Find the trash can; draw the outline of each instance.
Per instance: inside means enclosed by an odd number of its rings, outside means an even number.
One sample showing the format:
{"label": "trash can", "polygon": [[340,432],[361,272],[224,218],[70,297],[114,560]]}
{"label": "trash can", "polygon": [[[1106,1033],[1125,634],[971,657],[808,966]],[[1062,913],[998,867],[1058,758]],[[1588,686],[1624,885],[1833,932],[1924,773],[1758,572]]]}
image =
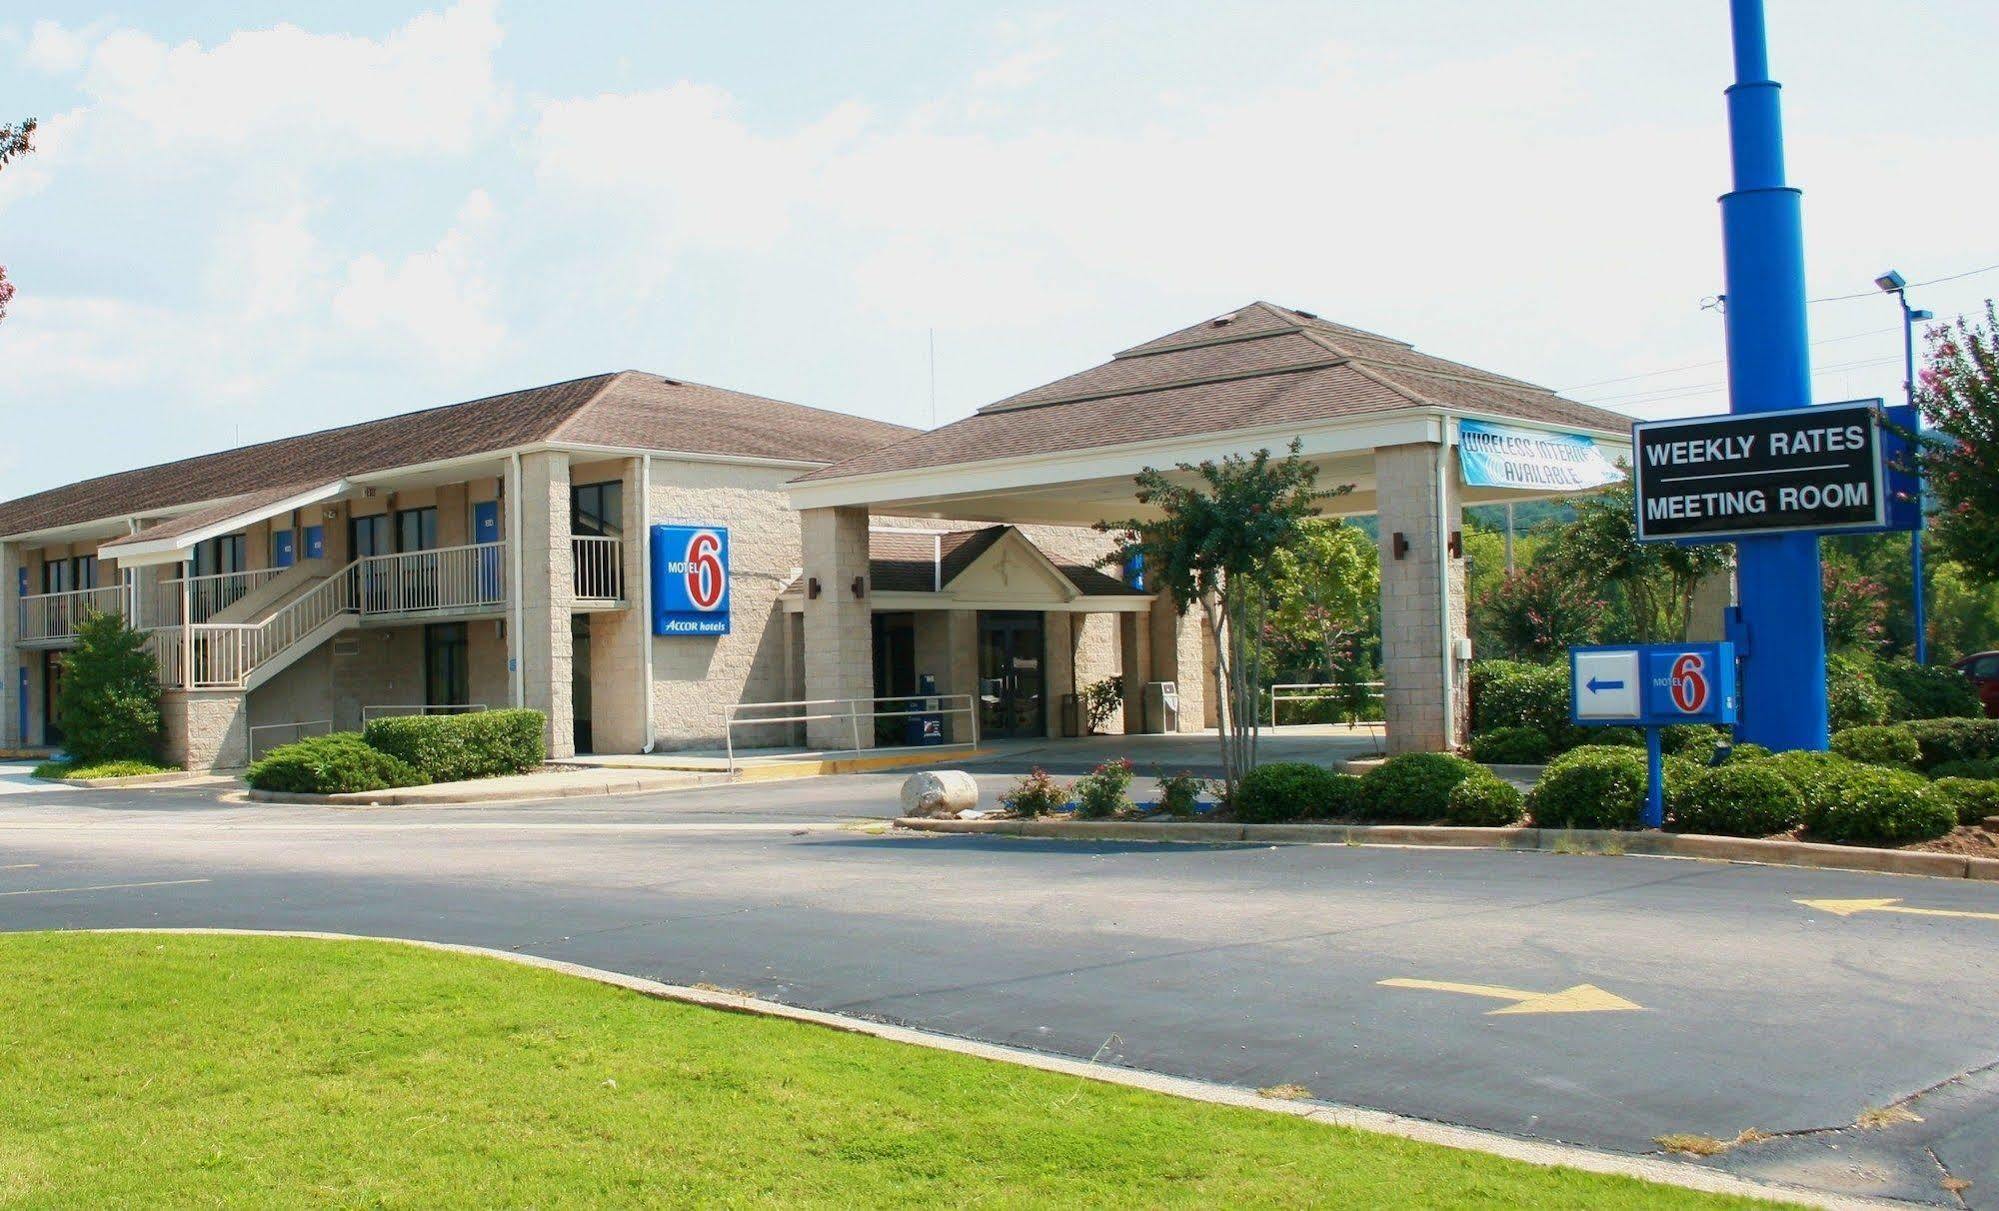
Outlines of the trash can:
{"label": "trash can", "polygon": [[1060,715],[1061,735],[1066,738],[1078,738],[1082,735],[1079,696],[1071,693],[1062,695],[1060,706]]}
{"label": "trash can", "polygon": [[1143,698],[1143,730],[1151,735],[1178,732],[1179,697],[1176,682],[1166,681],[1156,681],[1145,683]]}

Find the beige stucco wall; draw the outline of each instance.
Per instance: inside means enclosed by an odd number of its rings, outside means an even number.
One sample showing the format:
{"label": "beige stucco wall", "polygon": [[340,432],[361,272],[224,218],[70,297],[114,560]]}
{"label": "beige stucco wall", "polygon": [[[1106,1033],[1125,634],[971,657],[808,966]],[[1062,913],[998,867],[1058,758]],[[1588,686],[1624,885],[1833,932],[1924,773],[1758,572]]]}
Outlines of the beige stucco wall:
{"label": "beige stucco wall", "polygon": [[165,734],[163,748],[167,761],[192,770],[237,769],[249,764],[249,713],[244,695],[231,691],[170,691],[164,693],[161,703]]}

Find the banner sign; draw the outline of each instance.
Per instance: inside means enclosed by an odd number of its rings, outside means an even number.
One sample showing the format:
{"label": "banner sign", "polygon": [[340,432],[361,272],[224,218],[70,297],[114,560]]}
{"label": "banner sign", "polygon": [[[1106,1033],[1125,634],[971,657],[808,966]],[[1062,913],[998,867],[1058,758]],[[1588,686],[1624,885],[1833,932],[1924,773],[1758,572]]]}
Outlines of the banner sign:
{"label": "banner sign", "polygon": [[1641,541],[1711,541],[1749,535],[1804,531],[1843,531],[1887,528],[1890,520],[1883,420],[1878,401],[1862,400],[1790,410],[1638,423],[1632,428],[1638,536]]}
{"label": "banner sign", "polygon": [[653,525],[650,532],[653,607],[652,634],[659,636],[692,636],[725,635],[731,632],[728,528],[679,525]]}
{"label": "banner sign", "polygon": [[1462,479],[1466,485],[1549,491],[1585,490],[1623,481],[1625,474],[1593,439],[1586,436],[1509,427],[1468,419],[1459,421],[1459,445]]}
{"label": "banner sign", "polygon": [[1681,643],[1571,648],[1571,720],[1578,724],[1652,727],[1686,723],[1733,724],[1737,714],[1734,647],[1727,643]]}

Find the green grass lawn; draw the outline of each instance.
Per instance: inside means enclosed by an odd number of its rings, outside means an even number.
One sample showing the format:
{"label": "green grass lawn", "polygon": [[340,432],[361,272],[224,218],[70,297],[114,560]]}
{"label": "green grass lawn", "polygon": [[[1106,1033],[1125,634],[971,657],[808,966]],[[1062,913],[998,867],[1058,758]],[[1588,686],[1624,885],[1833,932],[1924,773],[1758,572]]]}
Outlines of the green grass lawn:
{"label": "green grass lawn", "polygon": [[1630,1180],[1551,1169],[1247,1110],[1218,1107],[799,1024],[671,1003],[537,969],[392,945],[221,936],[0,934],[0,1203],[67,1207],[145,1204],[390,1205],[776,1204],[857,1208],[890,1205],[1329,1205],[1395,1207],[1685,1207],[1747,1204]]}
{"label": "green grass lawn", "polygon": [[117,778],[176,771],[178,767],[160,765],[140,760],[124,760],[102,761],[91,764],[78,764],[69,760],[56,760],[41,763],[33,769],[32,776],[41,779],[56,780],[69,778],[84,779]]}

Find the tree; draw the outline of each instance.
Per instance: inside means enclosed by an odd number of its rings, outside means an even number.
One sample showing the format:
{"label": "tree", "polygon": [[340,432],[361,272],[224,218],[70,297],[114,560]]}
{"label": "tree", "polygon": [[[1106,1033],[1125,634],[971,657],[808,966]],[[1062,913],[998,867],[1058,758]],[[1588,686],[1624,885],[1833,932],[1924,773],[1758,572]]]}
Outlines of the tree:
{"label": "tree", "polygon": [[1281,551],[1295,551],[1306,541],[1306,524],[1326,498],[1351,491],[1351,484],[1327,492],[1317,487],[1317,468],[1299,456],[1300,443],[1294,440],[1283,459],[1273,459],[1269,450],[1177,466],[1178,477],[1148,466],[1135,477],[1137,502],[1156,510],[1158,516],[1099,523],[1098,530],[1120,534],[1120,549],[1103,563],[1121,567],[1134,555],[1142,557],[1154,588],[1171,591],[1183,616],[1197,602],[1216,641],[1215,689],[1220,722],[1224,781],[1231,795],[1255,763],[1261,677],[1261,632],[1274,559]]}
{"label": "tree", "polygon": [[1732,549],[1728,544],[1683,545],[1638,542],[1633,487],[1629,479],[1575,500],[1575,519],[1556,532],[1554,569],[1598,590],[1614,590],[1623,596],[1635,638],[1639,643],[1685,640],[1691,619],[1693,598],[1703,580],[1725,573],[1731,567]]}
{"label": "tree", "polygon": [[1888,604],[1884,589],[1879,583],[1836,557],[1827,559],[1822,565],[1822,593],[1824,625],[1828,649],[1835,652],[1879,654],[1886,638],[1885,623]]}
{"label": "tree", "polygon": [[67,753],[80,764],[117,760],[150,760],[154,758],[162,735],[158,670],[154,656],[145,649],[146,633],[130,628],[119,615],[93,611],[78,624],[76,642],[64,663],[65,674],[56,706]]}
{"label": "tree", "polygon": [[1550,566],[1543,565],[1502,578],[1472,603],[1474,628],[1484,644],[1492,645],[1488,655],[1542,662],[1554,660],[1572,645],[1592,642],[1600,637],[1608,605],[1588,583]]}
{"label": "tree", "polygon": [[[9,124],[0,124],[0,168],[4,166],[11,158],[33,151],[33,136],[37,128],[37,119],[29,118],[17,126]],[[9,306],[16,293],[14,284],[8,280],[5,267],[0,265],[0,320],[4,320]]]}
{"label": "tree", "polygon": [[1917,402],[1931,431],[1918,459],[1934,509],[1932,526],[1937,554],[1961,565],[1966,573],[1981,583],[1999,582],[1999,316],[1988,299],[1981,324],[1960,319],[1954,327],[1940,325],[1928,331],[1928,364],[1921,372]]}
{"label": "tree", "polygon": [[1264,639],[1279,667],[1322,673],[1334,682],[1352,662],[1357,642],[1377,630],[1380,593],[1379,553],[1374,543],[1360,530],[1333,519],[1307,521],[1296,546],[1273,553],[1269,580],[1270,606],[1265,620]]}

